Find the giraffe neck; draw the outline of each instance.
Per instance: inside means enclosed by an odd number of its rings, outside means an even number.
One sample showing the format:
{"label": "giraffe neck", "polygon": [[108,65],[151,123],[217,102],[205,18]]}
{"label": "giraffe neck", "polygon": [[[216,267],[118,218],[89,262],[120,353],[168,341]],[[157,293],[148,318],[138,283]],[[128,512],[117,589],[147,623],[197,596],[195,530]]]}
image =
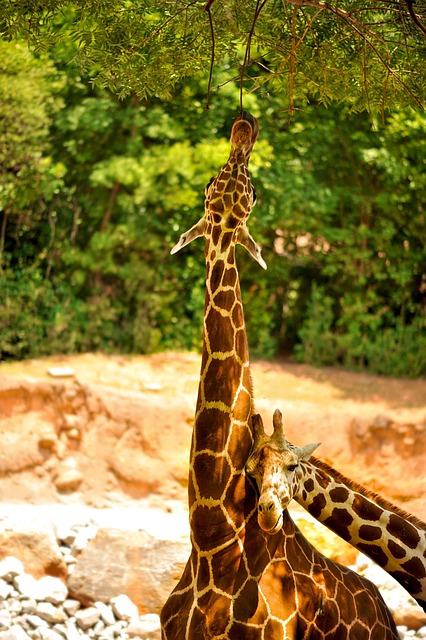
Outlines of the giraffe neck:
{"label": "giraffe neck", "polygon": [[313,456],[309,461],[300,461],[301,475],[294,497],[313,516],[341,537],[372,559],[397,580],[419,603],[426,611],[426,525],[360,485],[358,485]]}
{"label": "giraffe neck", "polygon": [[[200,548],[209,542],[203,538],[215,537],[215,547],[218,537],[235,538],[235,531],[243,526],[248,512],[255,511],[255,492],[245,476],[244,467],[252,445],[251,427],[252,395],[247,342],[238,273],[235,261],[234,231],[214,226],[207,239],[206,258],[206,293],[204,315],[202,360],[194,429],[190,457],[189,497],[191,529],[195,537],[200,536],[198,543]],[[209,521],[215,525],[209,528],[205,526]]]}

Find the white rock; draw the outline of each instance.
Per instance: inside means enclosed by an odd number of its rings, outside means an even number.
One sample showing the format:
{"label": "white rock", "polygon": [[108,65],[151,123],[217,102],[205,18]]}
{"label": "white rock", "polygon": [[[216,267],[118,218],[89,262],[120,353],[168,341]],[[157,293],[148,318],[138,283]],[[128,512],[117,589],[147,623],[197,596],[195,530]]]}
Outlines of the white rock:
{"label": "white rock", "polygon": [[1,640],[29,640],[30,636],[24,631],[20,625],[15,624],[8,630],[1,633],[0,636]]}
{"label": "white rock", "polygon": [[97,636],[101,634],[105,628],[105,624],[101,618],[96,624],[94,628],[93,629],[95,636]]}
{"label": "white rock", "polygon": [[150,638],[152,633],[153,634],[157,635],[161,628],[160,617],[156,614],[145,614],[137,620],[130,623],[126,630],[129,638]]}
{"label": "white rock", "polygon": [[21,610],[23,614],[35,614],[37,605],[35,599],[26,599],[21,601]]}
{"label": "white rock", "polygon": [[72,621],[67,621],[66,626],[67,634],[66,636],[67,640],[81,640],[82,637],[76,627],[75,623]]}
{"label": "white rock", "polygon": [[13,583],[16,590],[22,595],[26,598],[29,598],[37,600],[43,600],[43,595],[40,590],[38,582],[32,575],[24,573],[25,574],[18,575],[13,578]]}
{"label": "white rock", "polygon": [[12,624],[12,619],[9,613],[8,613],[4,611],[0,613],[0,630],[9,629]]}
{"label": "white rock", "polygon": [[36,612],[39,616],[48,622],[53,624],[63,622],[66,620],[66,614],[58,608],[51,603],[45,602],[40,602],[37,607]]}
{"label": "white rock", "polygon": [[66,599],[68,595],[68,589],[66,585],[58,578],[50,576],[43,576],[38,582],[40,592],[44,594],[43,599],[48,602],[55,604],[59,604],[63,603]]}
{"label": "white rock", "polygon": [[79,601],[72,599],[66,599],[63,604],[63,608],[66,613],[70,617],[75,615],[77,611],[81,608],[81,604]]}
{"label": "white rock", "polygon": [[7,556],[0,561],[0,577],[9,582],[16,576],[24,573],[23,563],[19,560],[10,556]]}
{"label": "white rock", "polygon": [[121,620],[136,620],[138,617],[138,611],[137,607],[130,599],[126,594],[122,594],[111,599],[110,602],[112,609],[117,618]]}
{"label": "white rock", "polygon": [[63,640],[63,636],[56,631],[52,629],[48,628],[40,628],[40,632],[41,638],[43,640]]}
{"label": "white rock", "polygon": [[100,618],[100,614],[99,610],[95,607],[91,607],[79,610],[75,615],[77,625],[82,629],[86,630],[94,626],[98,622]]}
{"label": "white rock", "polygon": [[30,614],[25,617],[28,622],[33,628],[46,627],[48,626],[48,623],[39,616],[34,614]]}
{"label": "white rock", "polygon": [[5,600],[10,596],[13,589],[12,585],[8,583],[3,579],[0,579],[0,601],[4,601]]}
{"label": "white rock", "polygon": [[94,606],[99,610],[101,619],[106,625],[111,625],[115,623],[116,619],[112,610],[110,606],[100,601],[94,603]]}

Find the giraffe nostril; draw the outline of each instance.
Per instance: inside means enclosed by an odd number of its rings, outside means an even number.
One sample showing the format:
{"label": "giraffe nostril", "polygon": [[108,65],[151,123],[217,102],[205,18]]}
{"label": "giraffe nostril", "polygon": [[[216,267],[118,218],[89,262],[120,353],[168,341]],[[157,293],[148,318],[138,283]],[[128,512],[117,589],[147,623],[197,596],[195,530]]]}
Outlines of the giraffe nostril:
{"label": "giraffe nostril", "polygon": [[271,502],[268,506],[268,510],[271,511],[273,508],[273,503]]}

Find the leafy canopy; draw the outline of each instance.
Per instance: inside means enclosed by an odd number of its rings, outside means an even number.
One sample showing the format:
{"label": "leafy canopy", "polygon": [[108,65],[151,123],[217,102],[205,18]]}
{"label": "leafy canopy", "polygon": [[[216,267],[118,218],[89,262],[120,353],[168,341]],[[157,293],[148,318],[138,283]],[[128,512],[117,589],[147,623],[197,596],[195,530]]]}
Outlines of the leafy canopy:
{"label": "leafy canopy", "polygon": [[[257,91],[262,95],[270,92],[281,97],[283,107],[291,113],[311,98],[326,104],[333,100],[348,102],[353,111],[383,112],[387,108],[411,106],[422,110],[426,95],[426,4],[410,0],[385,0],[381,2],[358,0],[343,0],[331,3],[320,0],[258,0],[254,2],[203,0],[75,0],[26,0],[22,2],[3,0],[0,6],[0,33],[7,38],[25,38],[35,51],[67,47],[69,58],[97,84],[108,88],[122,97],[134,93],[141,97],[155,96],[168,99],[174,95],[177,84],[202,74],[207,89],[210,66],[212,71],[212,88],[242,77],[241,85],[246,92]],[[218,70],[227,65],[226,74]]]}

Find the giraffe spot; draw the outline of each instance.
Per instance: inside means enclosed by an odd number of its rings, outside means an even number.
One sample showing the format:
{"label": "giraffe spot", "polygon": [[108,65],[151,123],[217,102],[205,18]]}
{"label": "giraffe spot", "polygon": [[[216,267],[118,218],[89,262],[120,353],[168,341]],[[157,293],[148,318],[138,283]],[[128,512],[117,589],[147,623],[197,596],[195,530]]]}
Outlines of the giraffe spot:
{"label": "giraffe spot", "polygon": [[230,352],[234,351],[234,330],[232,326],[231,319],[228,317],[223,317],[219,311],[211,307],[207,312],[205,319],[205,329],[207,332],[211,352]]}
{"label": "giraffe spot", "polygon": [[361,543],[357,543],[357,548],[362,551],[368,556],[375,561],[378,565],[382,567],[386,566],[388,559],[386,553],[378,546],[374,544]]}
{"label": "giraffe spot", "polygon": [[396,559],[400,559],[406,556],[406,551],[403,547],[391,540],[388,541],[388,546],[391,553]]}
{"label": "giraffe spot", "polygon": [[198,557],[198,571],[196,568],[197,576],[197,590],[200,591],[204,589],[210,582],[211,577],[210,566],[207,558],[203,557]]}
{"label": "giraffe spot", "polygon": [[241,194],[244,192],[245,188],[245,186],[240,178],[237,183],[236,188],[237,192]]}
{"label": "giraffe spot", "polygon": [[375,610],[373,595],[372,595],[376,590],[371,582],[371,590],[363,589],[354,594],[354,598],[357,612],[357,618],[365,621],[369,616],[370,611]]}
{"label": "giraffe spot", "polygon": [[238,329],[244,329],[245,324],[244,321],[244,314],[242,304],[238,301],[234,306],[232,312],[232,321],[234,326]]}
{"label": "giraffe spot", "polygon": [[221,309],[226,312],[230,312],[230,305],[233,304],[233,292],[231,296],[229,291],[218,290],[213,296],[215,306]]}
{"label": "giraffe spot", "polygon": [[323,494],[317,494],[308,508],[309,514],[310,512],[313,517],[317,518],[319,517],[323,509],[326,505],[326,500]]}
{"label": "giraffe spot", "polygon": [[426,575],[425,568],[423,562],[418,558],[414,557],[400,565],[404,569],[413,576],[414,576],[420,579],[424,578]]}
{"label": "giraffe spot", "polygon": [[227,183],[226,188],[227,192],[229,192],[233,194],[237,192],[235,192],[236,182],[237,182],[235,177],[234,177],[236,174],[234,170],[234,176],[230,177]]}
{"label": "giraffe spot", "polygon": [[247,211],[247,209],[243,209],[240,203],[236,202],[233,207],[232,211],[233,215],[237,217],[239,222],[240,221]]}
{"label": "giraffe spot", "polygon": [[336,503],[342,503],[346,502],[349,496],[349,491],[344,487],[337,487],[337,488],[330,490],[329,495],[332,501]]}
{"label": "giraffe spot", "polygon": [[412,549],[416,548],[420,541],[420,537],[419,533],[415,527],[404,519],[397,515],[391,514],[387,528],[388,532],[396,538],[403,540],[405,545]]}
{"label": "giraffe spot", "polygon": [[197,505],[191,513],[190,522],[194,544],[202,550],[207,552],[212,551],[235,535],[234,530],[227,521],[223,513],[220,505],[211,506]]}
{"label": "giraffe spot", "polygon": [[223,278],[222,283],[224,287],[230,287],[234,288],[236,285],[237,280],[237,276],[238,276],[236,268],[233,266],[231,267],[226,269],[223,275]]}
{"label": "giraffe spot", "polygon": [[305,502],[306,502],[307,498],[307,494],[308,495],[305,489],[302,490],[301,498],[302,496],[302,501]]}
{"label": "giraffe spot", "polygon": [[337,533],[341,537],[347,541],[351,540],[351,535],[348,528],[353,522],[353,518],[345,509],[341,509],[335,508],[330,516],[324,520],[324,524]]}
{"label": "giraffe spot", "polygon": [[[216,246],[217,246],[219,242],[222,231],[220,224],[216,224],[218,225],[213,225],[211,231],[211,239],[215,247]],[[223,271],[223,266],[222,269]]]}
{"label": "giraffe spot", "polygon": [[247,195],[243,194],[245,195],[241,196],[240,201],[241,206],[245,211],[249,207],[249,203]]}
{"label": "giraffe spot", "polygon": [[422,586],[420,581],[416,578],[402,571],[390,571],[389,573],[411,594],[422,593]]}
{"label": "giraffe spot", "polygon": [[331,478],[330,476],[319,469],[317,469],[316,472],[316,478],[317,482],[323,489],[327,489],[329,485],[331,482]]}
{"label": "giraffe spot", "polygon": [[310,493],[314,488],[314,482],[312,478],[309,478],[304,482],[304,486],[307,492]]}
{"label": "giraffe spot", "polygon": [[352,506],[353,510],[362,520],[379,521],[383,513],[383,509],[362,496],[356,492],[353,502]]}
{"label": "giraffe spot", "polygon": [[231,193],[227,192],[222,196],[225,209],[229,209],[231,208],[233,203],[233,199]]}
{"label": "giraffe spot", "polygon": [[193,463],[193,468],[197,481],[200,497],[206,499],[211,498],[217,500],[222,496],[224,486],[226,486],[231,474],[231,470],[227,461],[223,456],[214,455],[207,453],[197,454]]}
{"label": "giraffe spot", "polygon": [[382,532],[380,528],[375,526],[367,525],[361,525],[359,529],[359,536],[363,539],[369,541],[379,540],[382,536]]}
{"label": "giraffe spot", "polygon": [[234,618],[239,621],[245,622],[254,615],[258,605],[258,587],[257,582],[253,579],[249,579],[246,583],[235,602],[234,603]]}
{"label": "giraffe spot", "polygon": [[249,434],[248,427],[245,420],[240,423],[232,423],[232,435],[228,442],[227,453],[229,455],[234,471],[238,472],[243,470],[251,449],[251,439]]}
{"label": "giraffe spot", "polygon": [[[244,325],[242,324],[241,328],[237,329],[235,337],[235,349],[237,354],[244,360],[248,360],[248,351],[247,338],[246,333],[244,329]],[[242,318],[242,323],[245,321]]]}
{"label": "giraffe spot", "polygon": [[[197,450],[208,450],[215,453],[219,453],[223,451],[227,440],[231,422],[230,415],[219,409],[215,408],[209,408],[202,411],[197,418],[196,423],[196,430]],[[217,429],[212,429],[212,424],[217,425]]]}
{"label": "giraffe spot", "polygon": [[[232,355],[223,360],[214,358],[210,361],[209,366],[208,376],[204,382],[204,395],[206,402],[215,402],[228,407],[230,411],[240,383],[242,368],[242,364]],[[211,349],[215,349],[216,344],[219,350],[221,345],[213,342],[209,333]],[[221,343],[226,342],[224,336]],[[230,350],[234,346],[230,345]]]}
{"label": "giraffe spot", "polygon": [[[264,638],[283,638],[283,628],[281,623],[277,620],[270,618],[265,627],[265,633]],[[299,624],[301,627],[301,620],[299,620]],[[300,631],[301,633],[301,628]]]}
{"label": "giraffe spot", "polygon": [[198,604],[205,617],[206,622],[205,624],[206,628],[204,634],[200,636],[198,632],[187,634],[193,638],[212,638],[224,635],[230,620],[231,597],[221,594],[216,594],[213,590],[209,590],[202,597],[198,599]]}
{"label": "giraffe spot", "polygon": [[230,518],[237,528],[242,526],[248,513],[254,509],[256,505],[256,495],[249,481],[241,474],[237,474],[233,479],[227,489],[223,503],[224,513]]}
{"label": "giraffe spot", "polygon": [[[211,213],[214,215],[215,213],[223,215],[225,210],[224,205],[223,199],[219,197],[220,198],[210,199],[210,200],[208,204],[208,207]],[[212,232],[212,237],[216,228],[217,227],[213,227]],[[220,228],[219,231],[220,233]]]}
{"label": "giraffe spot", "polygon": [[356,617],[356,607],[354,597],[350,590],[349,590],[345,584],[343,589],[341,586],[339,589],[339,595],[342,594],[340,607],[341,611],[341,615],[344,620],[353,621]]}
{"label": "giraffe spot", "polygon": [[234,239],[234,232],[225,232],[222,237],[221,244],[221,248],[223,252],[227,251]]}

